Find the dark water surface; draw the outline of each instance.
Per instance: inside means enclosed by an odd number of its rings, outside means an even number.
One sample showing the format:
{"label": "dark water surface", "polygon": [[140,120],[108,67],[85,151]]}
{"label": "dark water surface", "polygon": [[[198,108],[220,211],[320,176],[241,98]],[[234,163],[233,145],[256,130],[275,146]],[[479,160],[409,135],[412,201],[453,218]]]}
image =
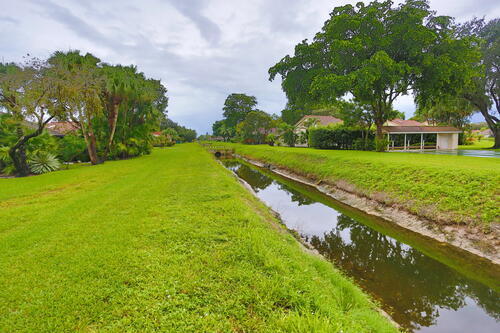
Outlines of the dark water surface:
{"label": "dark water surface", "polygon": [[278,176],[264,169],[257,168],[237,160],[223,160],[224,165],[233,171],[254,189],[258,197],[279,214],[288,228],[295,230],[323,255],[350,276],[367,292],[380,302],[383,307],[405,330],[423,332],[472,332],[477,333],[500,332],[500,301],[499,268],[482,259],[447,245],[406,230],[381,219],[369,216],[342,204],[311,188]]}

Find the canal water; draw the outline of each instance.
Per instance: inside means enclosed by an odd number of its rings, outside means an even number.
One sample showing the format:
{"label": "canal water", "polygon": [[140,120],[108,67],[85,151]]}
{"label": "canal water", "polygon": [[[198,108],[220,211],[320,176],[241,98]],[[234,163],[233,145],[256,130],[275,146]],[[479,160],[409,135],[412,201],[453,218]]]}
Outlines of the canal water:
{"label": "canal water", "polygon": [[431,151],[407,151],[413,153],[427,154],[444,155],[467,156],[473,157],[496,158],[500,158],[500,151],[490,150],[435,150]]}
{"label": "canal water", "polygon": [[500,275],[499,268],[482,259],[452,247],[406,230],[381,219],[370,216],[334,200],[314,189],[238,160],[222,160],[225,166],[234,172],[251,186],[259,198],[280,215],[283,222],[288,228],[296,231],[316,250],[355,280],[357,284],[374,297],[396,322],[409,332],[473,332],[477,333],[500,332]]}

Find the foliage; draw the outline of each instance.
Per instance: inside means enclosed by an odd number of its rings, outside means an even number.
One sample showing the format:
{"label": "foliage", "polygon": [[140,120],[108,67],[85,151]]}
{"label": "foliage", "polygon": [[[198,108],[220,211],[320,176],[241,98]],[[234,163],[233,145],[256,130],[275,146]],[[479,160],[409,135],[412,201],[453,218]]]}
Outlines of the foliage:
{"label": "foliage", "polygon": [[297,45],[293,56],[287,56],[269,70],[271,80],[280,74],[283,80],[282,86],[290,103],[298,105],[321,101],[327,104],[335,104],[347,94],[353,95],[355,103],[365,106],[377,128],[377,137],[382,138],[382,126],[391,116],[393,103],[396,98],[412,90],[421,104],[435,99],[443,93],[455,92],[466,83],[475,72],[470,64],[478,55],[472,38],[458,38],[454,33],[456,27],[450,17],[434,16],[426,1],[407,0],[397,7],[392,7],[391,1],[365,3],[359,2],[354,6],[348,5],[334,8],[329,18],[311,43],[304,41]]}
{"label": "foliage", "polygon": [[294,126],[291,125],[286,123],[284,123],[280,125],[280,129],[282,133],[282,138],[284,143],[287,145],[291,147],[295,146],[297,140],[297,136],[295,132],[294,131]]}
{"label": "foliage", "polygon": [[382,152],[386,151],[389,145],[389,140],[385,137],[381,137],[383,138],[375,138],[374,144],[375,146],[375,150],[378,152]]}
{"label": "foliage", "polygon": [[371,151],[375,150],[375,142],[373,138],[367,138],[369,139],[362,138],[358,138],[354,140],[352,145],[352,149],[357,150]]}
{"label": "foliage", "polygon": [[59,142],[59,156],[64,162],[83,161],[88,161],[88,155],[86,151],[86,144],[84,139],[80,136],[68,134],[63,137]]}
{"label": "foliage", "polygon": [[431,105],[417,108],[415,115],[415,119],[422,121],[426,121],[431,124],[442,125],[451,125],[463,130],[470,122],[470,118],[475,111],[470,102],[462,98],[456,97],[449,97]]}
{"label": "foliage", "polygon": [[[160,127],[163,131],[163,132],[168,134],[172,136],[172,139],[176,142],[192,142],[196,139],[197,135],[195,130],[184,127],[173,121],[169,119],[162,122]],[[166,132],[165,131],[171,129],[174,131]]]}
{"label": "foliage", "polygon": [[457,156],[403,153],[391,153],[379,154],[374,152],[325,150],[306,148],[297,149],[284,147],[252,146],[233,144],[226,144],[234,149],[237,154],[275,165],[325,182],[334,184],[339,187],[377,200],[382,192],[385,199],[384,203],[390,205],[396,204],[419,216],[435,221],[436,226],[445,223],[463,223],[480,227],[485,230],[497,222],[500,211],[497,193],[500,180],[500,161],[495,158],[484,158]]}
{"label": "foliage", "polygon": [[60,95],[57,101],[57,108],[65,111],[60,117],[61,119],[70,120],[78,125],[81,132],[85,139],[90,160],[93,165],[103,162],[98,155],[98,133],[95,127],[100,118],[104,116],[102,104],[101,95],[104,79],[98,67],[101,60],[88,53],[81,56],[79,51],[69,51],[65,53],[57,51],[50,57],[48,61],[53,67],[54,76],[57,78],[56,84],[56,88]]}
{"label": "foliage", "polygon": [[50,172],[55,171],[59,169],[61,164],[60,163],[56,156],[52,154],[45,151],[36,151],[31,153],[28,159],[28,163],[31,171],[35,174],[41,174]]}
{"label": "foliage", "polygon": [[256,111],[257,99],[253,96],[249,96],[245,94],[231,93],[226,99],[223,108],[223,113],[224,119],[215,122],[212,126],[213,135],[223,137],[224,141],[228,141],[232,139],[236,139],[237,131],[237,126],[242,123],[250,112]]}
{"label": "foliage", "polygon": [[270,115],[269,115],[263,111],[258,110],[256,111],[251,111],[248,113],[243,121],[239,123],[236,130],[239,137],[242,142],[252,144],[259,144],[264,143],[266,137],[271,129],[273,124],[273,120]]}
{"label": "foliage", "polygon": [[227,141],[231,138],[233,138],[236,134],[236,128],[228,126],[227,123],[227,119],[223,119],[225,120],[220,120],[215,122],[212,126],[213,135],[216,136],[220,136],[225,140],[223,141]]}
{"label": "foliage", "polygon": [[271,146],[274,146],[278,139],[276,135],[271,133],[272,134],[268,134],[265,139],[265,142]]}
{"label": "foliage", "polygon": [[253,96],[249,96],[245,94],[231,93],[226,99],[224,103],[223,111],[223,115],[226,121],[226,126],[230,128],[235,128],[240,122],[244,121],[247,115],[252,111],[256,111],[257,99]]}
{"label": "foliage", "polygon": [[[355,149],[355,144],[359,139],[364,140],[364,135],[363,131],[357,128],[353,128],[343,125],[337,125],[333,126],[321,126],[308,128],[308,143],[310,147],[322,149]],[[358,142],[357,146],[359,146]]]}
{"label": "foliage", "polygon": [[155,147],[170,147],[174,145],[175,145],[176,141],[180,140],[176,130],[172,128],[166,128],[166,129],[162,131],[160,135],[156,136],[153,137],[153,140],[152,145]]}
{"label": "foliage", "polygon": [[125,331],[224,332],[235,331],[247,332],[292,331],[298,327],[306,332],[397,332],[396,328],[377,311],[376,307],[360,289],[329,262],[307,253],[288,232],[284,232],[279,222],[263,204],[248,192],[202,148],[192,143],[167,150],[155,150],[150,156],[107,163],[95,167],[73,166],[69,170],[23,179],[0,179],[0,228],[2,232],[2,259],[0,263],[0,326],[9,332],[18,328],[39,332],[72,331],[82,326],[97,331]]}
{"label": "foliage", "polygon": [[14,174],[15,173],[15,169],[11,159],[9,155],[9,147],[1,147],[0,145],[0,173],[4,173],[8,175]]}
{"label": "foliage", "polygon": [[[500,54],[500,19],[496,18],[488,22],[483,19],[476,18],[460,26],[459,34],[465,38],[477,38],[480,42],[481,58],[475,62],[479,72],[462,90],[458,95],[469,102],[481,113],[492,132],[495,138],[494,148],[500,148],[500,70],[500,59],[498,55]],[[491,108],[492,103],[496,109]]]}
{"label": "foliage", "polygon": [[16,174],[20,176],[27,176],[29,173],[29,167],[26,158],[26,146],[30,140],[42,134],[46,124],[55,117],[61,116],[63,109],[55,106],[55,101],[61,98],[60,91],[57,89],[56,78],[53,74],[51,68],[47,62],[34,57],[27,57],[23,64],[15,64],[11,63],[7,64],[0,63],[0,107],[6,110],[16,124],[16,140],[9,145],[9,154],[15,169]]}
{"label": "foliage", "polygon": [[286,123],[290,125],[294,125],[304,116],[308,114],[307,110],[296,108],[290,105],[287,105],[287,107],[281,111],[281,119]]}

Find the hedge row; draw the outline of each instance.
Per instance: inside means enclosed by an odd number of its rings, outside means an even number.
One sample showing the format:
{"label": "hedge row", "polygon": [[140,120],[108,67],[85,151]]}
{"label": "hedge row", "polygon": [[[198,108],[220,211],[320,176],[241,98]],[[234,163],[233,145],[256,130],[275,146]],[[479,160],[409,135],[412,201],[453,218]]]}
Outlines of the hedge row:
{"label": "hedge row", "polygon": [[369,132],[368,140],[365,140],[365,132],[359,129],[356,129],[344,127],[313,127],[308,130],[309,133],[308,140],[309,147],[321,149],[339,149],[348,150],[352,149],[361,150],[374,150],[374,133]]}

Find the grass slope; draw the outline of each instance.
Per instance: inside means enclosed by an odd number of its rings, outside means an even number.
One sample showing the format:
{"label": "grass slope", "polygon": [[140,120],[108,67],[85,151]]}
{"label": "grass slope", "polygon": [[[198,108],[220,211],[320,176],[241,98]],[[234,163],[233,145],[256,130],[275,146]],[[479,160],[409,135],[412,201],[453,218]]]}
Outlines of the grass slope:
{"label": "grass slope", "polygon": [[311,177],[333,183],[346,190],[368,196],[385,204],[400,206],[418,215],[446,223],[465,223],[482,227],[486,231],[490,229],[491,223],[498,222],[500,215],[500,159],[457,156],[434,155],[399,153],[379,153],[373,152],[321,150],[306,148],[298,148],[242,145],[229,143],[239,154],[280,166]]}
{"label": "grass slope", "polygon": [[293,237],[283,230],[264,205],[247,192],[232,176],[197,145],[181,145],[171,149],[157,150],[150,156],[91,167],[87,166],[24,179],[0,179],[0,318],[0,331],[146,331],[203,332],[283,331],[292,332],[390,332],[395,330],[360,290],[327,262],[304,252]]}

